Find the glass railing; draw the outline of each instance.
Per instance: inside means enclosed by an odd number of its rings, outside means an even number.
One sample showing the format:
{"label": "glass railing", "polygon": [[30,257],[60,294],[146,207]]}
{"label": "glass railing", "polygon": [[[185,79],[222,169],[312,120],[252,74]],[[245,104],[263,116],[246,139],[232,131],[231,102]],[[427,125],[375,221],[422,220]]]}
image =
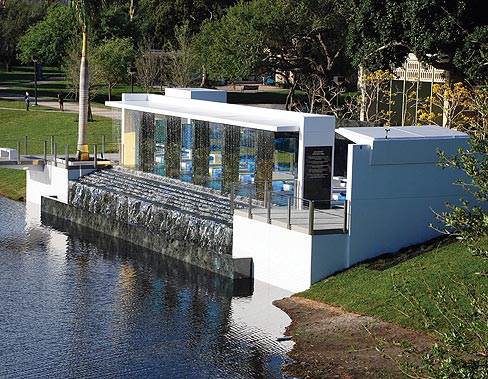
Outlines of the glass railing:
{"label": "glass railing", "polygon": [[286,192],[273,190],[272,184],[264,183],[233,183],[230,196],[230,205],[232,213],[271,224],[281,226],[291,230],[296,230],[310,234],[339,233],[348,233],[348,222],[349,202],[345,200],[339,202],[312,200],[297,197],[294,190]]}

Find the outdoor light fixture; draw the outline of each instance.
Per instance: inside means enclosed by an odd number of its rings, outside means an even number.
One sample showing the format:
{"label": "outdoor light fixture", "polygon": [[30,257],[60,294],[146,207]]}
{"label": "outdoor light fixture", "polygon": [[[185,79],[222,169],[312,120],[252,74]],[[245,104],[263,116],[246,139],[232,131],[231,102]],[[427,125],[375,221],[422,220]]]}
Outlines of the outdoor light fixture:
{"label": "outdoor light fixture", "polygon": [[131,91],[133,94],[133,77],[137,72],[137,68],[133,66],[129,66],[131,67],[128,67],[127,72],[129,73],[131,80]]}
{"label": "outdoor light fixture", "polygon": [[34,64],[34,75],[35,93],[35,103],[36,107],[38,105],[37,100],[37,66],[38,58],[34,56],[33,55],[32,60]]}

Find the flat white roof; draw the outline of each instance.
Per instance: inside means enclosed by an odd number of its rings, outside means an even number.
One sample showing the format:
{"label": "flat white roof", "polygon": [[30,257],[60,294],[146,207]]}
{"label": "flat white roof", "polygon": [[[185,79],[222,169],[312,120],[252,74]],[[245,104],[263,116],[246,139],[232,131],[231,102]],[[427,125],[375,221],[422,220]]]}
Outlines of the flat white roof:
{"label": "flat white roof", "polygon": [[104,103],[111,107],[139,111],[184,118],[232,125],[276,132],[289,132],[299,131],[304,122],[305,118],[331,117],[327,116],[280,110],[257,107],[242,105],[182,98],[167,96],[147,94],[124,94],[122,101],[108,101]]}
{"label": "flat white roof", "polygon": [[467,139],[469,136],[465,133],[443,127],[432,125],[427,126],[406,126],[384,127],[362,127],[340,128],[335,131],[340,135],[357,144],[364,144],[371,145],[375,141],[389,139],[400,140],[439,139],[447,139],[458,138]]}

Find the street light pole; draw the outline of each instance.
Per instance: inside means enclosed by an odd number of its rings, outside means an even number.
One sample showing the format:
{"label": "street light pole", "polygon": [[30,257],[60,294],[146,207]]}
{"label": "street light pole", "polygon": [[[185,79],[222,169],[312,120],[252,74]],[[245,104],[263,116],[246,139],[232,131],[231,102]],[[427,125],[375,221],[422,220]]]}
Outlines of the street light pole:
{"label": "street light pole", "polygon": [[37,65],[38,59],[35,57],[33,57],[32,60],[34,64],[34,74],[35,92],[35,103],[36,107],[38,105],[37,100]]}
{"label": "street light pole", "polygon": [[129,66],[127,70],[130,76],[131,84],[131,90],[132,94],[134,92],[133,81],[133,77],[137,72],[137,68],[132,66]]}

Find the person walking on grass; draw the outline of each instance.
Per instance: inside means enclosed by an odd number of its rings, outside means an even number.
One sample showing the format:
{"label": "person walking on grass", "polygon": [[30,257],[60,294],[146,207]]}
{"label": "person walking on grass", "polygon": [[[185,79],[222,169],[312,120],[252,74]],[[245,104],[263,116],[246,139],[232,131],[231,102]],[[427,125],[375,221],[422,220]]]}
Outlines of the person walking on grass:
{"label": "person walking on grass", "polygon": [[30,93],[26,92],[24,98],[25,103],[26,111],[29,111],[30,103],[30,99],[29,94]]}
{"label": "person walking on grass", "polygon": [[62,111],[64,111],[64,95],[62,91],[61,91],[57,94],[59,105],[59,109]]}

